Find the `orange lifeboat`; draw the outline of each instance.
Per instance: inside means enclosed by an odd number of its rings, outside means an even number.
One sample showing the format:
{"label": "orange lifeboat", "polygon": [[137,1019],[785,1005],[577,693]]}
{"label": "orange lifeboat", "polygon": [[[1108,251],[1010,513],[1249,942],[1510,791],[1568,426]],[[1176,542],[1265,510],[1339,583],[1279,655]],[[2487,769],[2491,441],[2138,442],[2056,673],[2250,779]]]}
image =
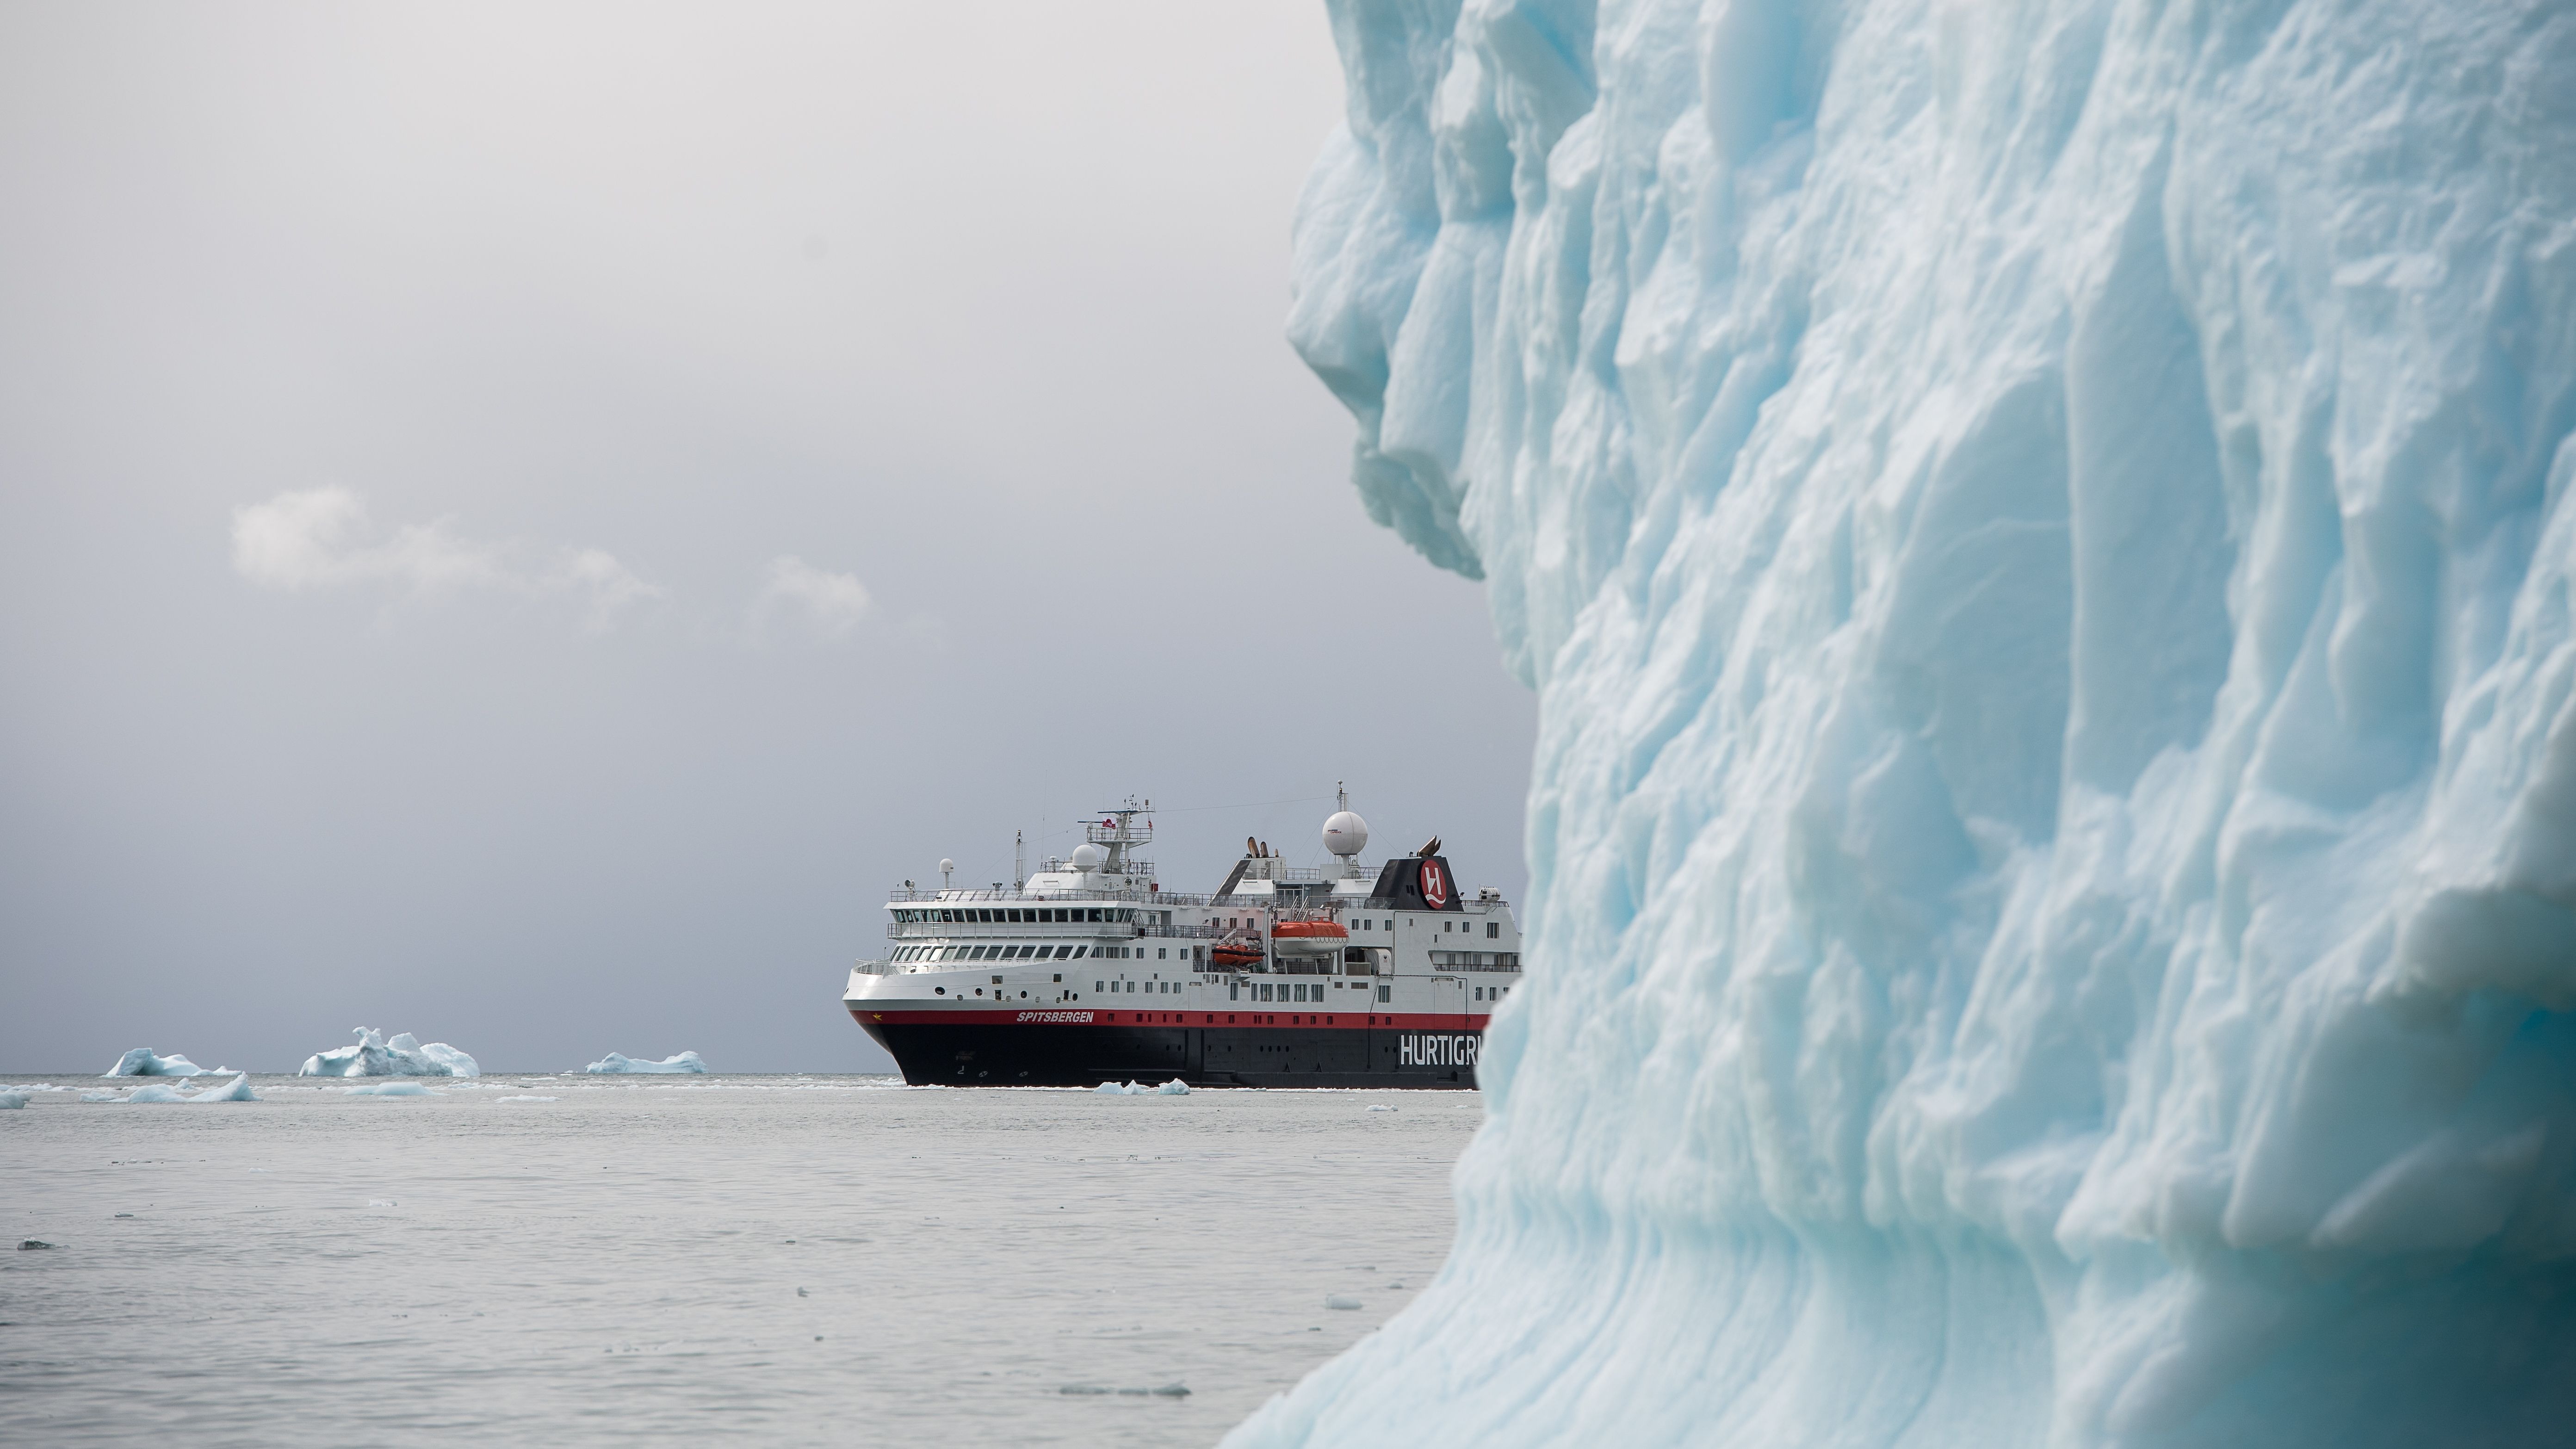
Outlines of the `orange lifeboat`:
{"label": "orange lifeboat", "polygon": [[1215,945],[1210,952],[1211,960],[1217,965],[1223,967],[1241,967],[1257,964],[1262,958],[1262,953],[1258,946],[1237,940],[1228,940]]}
{"label": "orange lifeboat", "polygon": [[1339,922],[1328,920],[1288,920],[1277,923],[1272,932],[1273,951],[1284,958],[1317,958],[1334,956],[1348,943],[1349,933]]}

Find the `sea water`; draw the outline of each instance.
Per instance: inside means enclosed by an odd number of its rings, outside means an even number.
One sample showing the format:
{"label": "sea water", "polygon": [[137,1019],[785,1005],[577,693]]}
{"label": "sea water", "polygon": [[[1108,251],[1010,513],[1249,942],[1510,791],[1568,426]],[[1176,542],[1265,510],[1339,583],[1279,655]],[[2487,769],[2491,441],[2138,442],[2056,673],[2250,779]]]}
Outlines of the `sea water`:
{"label": "sea water", "polygon": [[15,1443],[312,1442],[414,1435],[551,1445],[742,1436],[764,1443],[1202,1445],[1406,1304],[1440,1266],[1453,1228],[1447,1176],[1482,1112],[1475,1093],[1201,1091],[1182,1096],[903,1087],[880,1077],[708,1077],[679,1082],[497,1074],[416,1097],[351,1096],[343,1084],[256,1076],[257,1103],[86,1104],[71,1077],[0,1120],[0,1392]]}

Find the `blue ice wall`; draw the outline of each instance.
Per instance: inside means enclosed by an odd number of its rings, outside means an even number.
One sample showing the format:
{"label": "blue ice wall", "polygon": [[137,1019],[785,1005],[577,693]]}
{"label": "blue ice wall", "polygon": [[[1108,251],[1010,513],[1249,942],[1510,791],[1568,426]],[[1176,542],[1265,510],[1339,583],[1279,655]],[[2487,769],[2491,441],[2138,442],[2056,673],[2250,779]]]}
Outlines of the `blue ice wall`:
{"label": "blue ice wall", "polygon": [[1491,1121],[1460,1164],[1457,1248],[1433,1290],[1381,1333],[1255,1416],[1231,1445],[2496,1445],[2576,1442],[2576,120],[2576,5],[2562,0],[1334,0],[1350,117],[1317,164],[1298,221],[1292,340],[1360,422],[1355,478],[1373,513],[1437,563],[1488,580],[1503,650],[1543,702],[1531,801],[1532,976],[1498,1016],[1484,1064]]}

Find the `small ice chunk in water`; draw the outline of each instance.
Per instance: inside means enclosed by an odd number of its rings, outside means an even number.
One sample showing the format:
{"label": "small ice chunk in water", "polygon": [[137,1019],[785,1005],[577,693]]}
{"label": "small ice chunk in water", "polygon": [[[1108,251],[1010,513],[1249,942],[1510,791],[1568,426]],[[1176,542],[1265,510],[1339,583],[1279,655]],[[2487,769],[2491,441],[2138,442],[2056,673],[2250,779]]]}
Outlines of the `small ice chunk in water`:
{"label": "small ice chunk in water", "polygon": [[1358,1299],[1340,1295],[1328,1295],[1323,1305],[1329,1310],[1358,1310],[1363,1306]]}
{"label": "small ice chunk in water", "polygon": [[0,1110],[22,1109],[26,1106],[31,1094],[25,1091],[0,1091]]}
{"label": "small ice chunk in water", "polygon": [[583,1070],[591,1074],[704,1074],[709,1070],[695,1051],[686,1050],[662,1060],[632,1059],[614,1051],[609,1052],[602,1060],[588,1064]]}
{"label": "small ice chunk in water", "polygon": [[1122,1095],[1133,1095],[1142,1094],[1146,1089],[1131,1081],[1124,1084],[1113,1082],[1104,1082],[1094,1089],[1095,1094]]}
{"label": "small ice chunk in water", "polygon": [[434,1091],[416,1081],[406,1080],[396,1080],[341,1089],[347,1094],[392,1097],[410,1097],[434,1095]]}
{"label": "small ice chunk in water", "polygon": [[48,1250],[53,1249],[56,1245],[42,1240],[32,1239],[23,1239],[17,1246],[20,1251]]}
{"label": "small ice chunk in water", "polygon": [[116,1103],[125,1100],[112,1091],[86,1091],[80,1094],[79,1100],[85,1103]]}
{"label": "small ice chunk in water", "polygon": [[1171,1096],[1188,1095],[1192,1089],[1183,1081],[1176,1077],[1154,1089],[1155,1094]]}
{"label": "small ice chunk in water", "polygon": [[388,1041],[376,1028],[353,1028],[357,1043],[310,1056],[296,1074],[303,1076],[342,1077],[432,1076],[473,1078],[480,1076],[479,1064],[468,1054],[443,1042],[422,1044],[410,1033],[399,1034]]}
{"label": "small ice chunk in water", "polygon": [[261,1100],[247,1085],[247,1074],[235,1077],[229,1084],[211,1088],[189,1097],[189,1101],[200,1103],[229,1102],[256,1102]]}
{"label": "small ice chunk in water", "polygon": [[205,1074],[205,1069],[199,1067],[182,1055],[158,1056],[148,1046],[127,1051],[104,1077],[145,1076],[191,1077]]}
{"label": "small ice chunk in water", "polygon": [[1395,1106],[1381,1104],[1372,1104],[1365,1108],[1366,1112],[1394,1112],[1398,1110]]}
{"label": "small ice chunk in water", "polygon": [[190,1095],[179,1089],[157,1083],[138,1088],[123,1100],[129,1103],[178,1103],[190,1100]]}

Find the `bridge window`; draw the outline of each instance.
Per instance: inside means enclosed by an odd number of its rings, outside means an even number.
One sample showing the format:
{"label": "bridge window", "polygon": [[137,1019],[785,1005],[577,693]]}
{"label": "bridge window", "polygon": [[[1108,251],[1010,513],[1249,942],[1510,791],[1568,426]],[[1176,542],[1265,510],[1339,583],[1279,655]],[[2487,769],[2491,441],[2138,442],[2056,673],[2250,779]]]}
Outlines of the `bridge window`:
{"label": "bridge window", "polygon": [[1489,939],[1499,939],[1499,922],[1490,922],[1486,923],[1486,934]]}
{"label": "bridge window", "polygon": [[1158,947],[1156,959],[1168,959],[1168,948]]}
{"label": "bridge window", "polygon": [[1074,950],[1074,959],[1080,959],[1089,951],[1088,947],[1077,946]]}

